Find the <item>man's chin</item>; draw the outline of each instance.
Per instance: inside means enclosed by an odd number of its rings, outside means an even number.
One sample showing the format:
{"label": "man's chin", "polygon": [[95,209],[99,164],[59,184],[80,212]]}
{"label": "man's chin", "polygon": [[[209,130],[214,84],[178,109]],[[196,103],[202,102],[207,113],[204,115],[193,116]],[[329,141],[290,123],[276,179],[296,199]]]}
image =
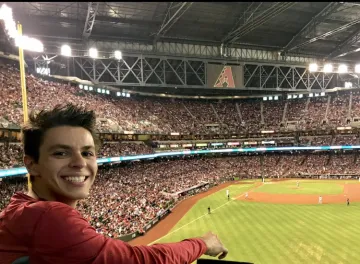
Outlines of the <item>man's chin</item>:
{"label": "man's chin", "polygon": [[63,198],[65,199],[63,200],[70,201],[74,201],[74,202],[85,199],[89,196],[89,192],[78,192],[74,193],[76,192],[66,193],[66,192],[62,194]]}

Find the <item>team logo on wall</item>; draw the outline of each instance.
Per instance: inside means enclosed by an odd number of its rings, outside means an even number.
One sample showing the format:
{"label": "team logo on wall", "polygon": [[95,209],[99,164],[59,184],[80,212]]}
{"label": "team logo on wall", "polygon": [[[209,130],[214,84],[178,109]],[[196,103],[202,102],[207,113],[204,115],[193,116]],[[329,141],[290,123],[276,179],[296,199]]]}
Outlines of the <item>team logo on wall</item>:
{"label": "team logo on wall", "polygon": [[244,87],[243,76],[243,67],[240,65],[225,65],[208,63],[206,67],[207,87],[210,88],[236,89],[240,89]]}
{"label": "team logo on wall", "polygon": [[[235,85],[232,71],[231,66],[224,66],[215,83],[214,87],[219,88],[227,87],[228,88],[235,88]],[[225,83],[225,87],[224,85]]]}

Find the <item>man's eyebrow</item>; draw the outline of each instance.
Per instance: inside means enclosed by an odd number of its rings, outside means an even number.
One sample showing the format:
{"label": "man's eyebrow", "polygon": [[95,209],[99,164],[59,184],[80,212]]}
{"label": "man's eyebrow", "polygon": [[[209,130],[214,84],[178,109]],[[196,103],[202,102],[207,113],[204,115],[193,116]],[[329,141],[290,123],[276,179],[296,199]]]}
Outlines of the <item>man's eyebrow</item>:
{"label": "man's eyebrow", "polygon": [[[68,145],[60,144],[56,144],[52,146],[49,149],[49,151],[56,149],[64,149],[68,150],[72,149],[72,147]],[[80,149],[86,150],[93,149],[96,147],[92,145],[85,145],[87,146],[84,146]]]}

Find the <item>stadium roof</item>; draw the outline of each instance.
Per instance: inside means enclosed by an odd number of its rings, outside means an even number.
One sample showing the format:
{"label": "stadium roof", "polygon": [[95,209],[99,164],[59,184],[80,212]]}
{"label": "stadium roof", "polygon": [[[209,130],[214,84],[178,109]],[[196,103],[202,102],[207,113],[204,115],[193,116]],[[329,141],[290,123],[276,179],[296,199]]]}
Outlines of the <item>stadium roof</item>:
{"label": "stadium roof", "polygon": [[27,2],[6,3],[13,8],[14,17],[23,24],[23,29],[26,34],[41,39],[45,45],[59,45],[66,41],[81,46],[88,40],[115,41],[124,41],[149,44],[161,41],[196,44],[213,45],[228,47],[254,47],[278,51],[287,54],[313,55],[322,58],[335,58],[341,54],[345,60],[356,60],[360,58],[360,41],[360,3],[352,2],[341,3],[336,2],[202,2]]}

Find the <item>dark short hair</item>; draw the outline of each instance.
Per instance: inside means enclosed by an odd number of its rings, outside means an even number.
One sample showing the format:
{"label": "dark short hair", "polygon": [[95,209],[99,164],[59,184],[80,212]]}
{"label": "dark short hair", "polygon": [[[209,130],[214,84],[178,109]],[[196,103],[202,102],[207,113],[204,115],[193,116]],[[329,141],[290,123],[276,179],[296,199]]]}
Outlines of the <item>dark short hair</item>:
{"label": "dark short hair", "polygon": [[33,111],[30,113],[28,122],[22,127],[22,139],[24,151],[24,154],[33,158],[37,163],[40,155],[40,147],[43,142],[45,133],[50,129],[61,126],[66,126],[81,127],[89,131],[93,137],[95,143],[96,151],[100,148],[100,141],[95,129],[96,123],[96,116],[94,111],[89,110],[69,103],[65,105],[58,105],[53,109],[48,111],[46,110],[42,110],[37,114]]}

